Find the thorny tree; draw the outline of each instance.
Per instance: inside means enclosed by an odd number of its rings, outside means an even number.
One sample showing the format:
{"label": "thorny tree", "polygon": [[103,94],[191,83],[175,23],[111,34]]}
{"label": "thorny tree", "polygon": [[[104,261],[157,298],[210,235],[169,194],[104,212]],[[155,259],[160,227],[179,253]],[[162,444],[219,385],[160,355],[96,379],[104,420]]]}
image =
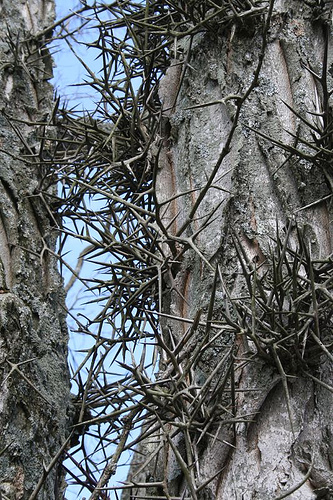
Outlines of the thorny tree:
{"label": "thorny tree", "polygon": [[58,261],[54,253],[57,235],[53,218],[46,199],[56,188],[42,182],[46,173],[39,153],[39,140],[36,126],[30,127],[33,122],[43,122],[53,108],[53,91],[48,81],[52,75],[52,60],[45,46],[49,37],[40,34],[54,19],[53,1],[27,0],[18,1],[2,0],[0,4],[0,124],[0,382],[0,498],[5,500],[34,498],[43,487],[43,499],[52,500],[60,497],[64,485],[59,458],[68,438],[70,421],[67,412],[70,402],[69,372],[67,368],[67,332],[63,290],[57,268]]}
{"label": "thorny tree", "polygon": [[[299,0],[151,1],[141,2],[119,1],[90,7],[84,2],[76,14],[80,27],[71,26],[72,16],[57,24],[56,37],[64,38],[74,52],[81,29],[92,27],[95,38],[87,45],[100,53],[101,71],[96,75],[81,58],[98,98],[96,111],[83,115],[55,106],[51,122],[40,123],[42,138],[38,155],[25,157],[26,162],[40,161],[49,173],[45,181],[56,178],[64,185],[61,198],[43,195],[62,220],[71,220],[71,226],[62,225],[61,262],[68,266],[63,250],[66,239],[74,236],[87,244],[73,273],[93,295],[98,315],[76,317],[76,331],[91,339],[84,358],[73,374],[77,384],[75,422],[76,438],[65,466],[73,482],[89,490],[93,499],[122,494],[122,498],[199,499],[333,498],[332,450],[332,290],[333,268],[331,242],[332,220],[332,21],[332,2]],[[112,477],[125,452],[135,450],[128,479],[119,487],[113,487]],[[94,264],[99,273],[89,279],[80,272],[83,261]]]}

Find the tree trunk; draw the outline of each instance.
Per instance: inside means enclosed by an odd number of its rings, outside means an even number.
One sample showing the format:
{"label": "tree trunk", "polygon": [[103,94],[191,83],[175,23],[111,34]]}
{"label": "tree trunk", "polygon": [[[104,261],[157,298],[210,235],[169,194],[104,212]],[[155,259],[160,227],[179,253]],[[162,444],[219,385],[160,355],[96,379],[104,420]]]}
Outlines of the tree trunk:
{"label": "tree trunk", "polygon": [[[317,162],[309,146],[298,139],[321,141],[319,129],[329,120],[325,85],[332,89],[332,44],[329,6],[322,12],[318,1],[308,6],[301,0],[276,0],[266,39],[267,45],[258,79],[251,89],[263,45],[262,16],[252,17],[221,31],[199,34],[183,43],[183,59],[174,61],[161,84],[160,96],[164,106],[165,130],[164,146],[160,154],[157,193],[161,220],[168,233],[165,245],[173,265],[165,284],[162,307],[162,335],[172,350],[188,335],[181,367],[187,386],[172,399],[182,408],[183,420],[174,418],[139,448],[143,454],[135,457],[130,476],[133,482],[161,482],[159,487],[132,489],[132,499],[152,494],[161,498],[258,499],[288,498],[297,499],[333,498],[332,447],[333,424],[332,355],[324,350],[316,358],[315,347],[332,342],[330,313],[322,314],[315,310],[319,302],[317,283],[308,277],[312,268],[318,277],[320,261],[330,263],[332,228],[331,181],[327,157]],[[287,287],[286,264],[274,267],[287,239],[287,261],[301,262],[297,271],[289,269],[290,278],[295,280],[298,296],[283,295],[285,302],[279,304],[276,271],[281,272],[281,286]],[[316,298],[293,318],[301,323],[308,314],[308,337],[286,320],[302,301],[300,289],[311,281],[307,293]],[[161,362],[160,380],[177,377],[166,358],[166,366]],[[190,415],[201,396],[204,401],[189,424]],[[262,307],[255,288],[256,281],[262,288]],[[189,329],[202,313],[193,335]],[[270,136],[281,145],[274,144],[262,136]],[[194,357],[191,369],[186,370],[186,363]],[[319,326],[315,334],[311,326],[316,320]],[[249,97],[239,104],[250,87]],[[162,443],[157,451],[156,439]]]}
{"label": "tree trunk", "polygon": [[62,286],[54,254],[56,238],[55,225],[47,205],[49,195],[54,193],[51,183],[39,152],[39,137],[42,132],[37,126],[28,126],[25,122],[45,121],[52,111],[52,88],[48,81],[52,75],[52,61],[45,44],[48,40],[38,34],[54,21],[54,0],[2,0],[0,4],[1,108],[0,225],[0,268],[1,272],[0,295],[0,357],[1,379],[0,402],[0,490],[4,499],[29,499],[40,481],[41,486],[38,498],[49,499],[62,498],[63,479],[58,460],[48,475],[46,470],[65,442],[68,434],[69,378],[67,363],[67,334]]}

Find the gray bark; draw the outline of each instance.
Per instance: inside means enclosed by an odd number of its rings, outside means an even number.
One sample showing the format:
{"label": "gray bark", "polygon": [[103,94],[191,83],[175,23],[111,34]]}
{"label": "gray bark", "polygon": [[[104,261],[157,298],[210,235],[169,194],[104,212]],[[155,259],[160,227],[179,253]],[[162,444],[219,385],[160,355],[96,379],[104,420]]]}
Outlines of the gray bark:
{"label": "gray bark", "polygon": [[[0,70],[1,88],[0,99],[1,115],[0,148],[0,262],[1,272],[0,295],[0,369],[1,377],[0,400],[0,490],[4,499],[29,499],[45,471],[68,437],[69,375],[67,365],[67,333],[62,283],[57,270],[57,261],[52,253],[55,249],[56,233],[44,191],[49,183],[48,173],[38,157],[39,129],[14,120],[32,122],[44,120],[52,109],[52,88],[48,81],[52,75],[52,62],[45,45],[46,39],[37,35],[54,21],[54,0],[1,0],[0,5]],[[58,462],[46,478],[37,498],[50,499],[62,498],[63,478],[59,464]],[[29,163],[19,160],[26,157]]]}
{"label": "gray bark", "polygon": [[[165,202],[176,194],[193,191],[164,205],[163,221],[172,236],[189,237],[197,230],[210,212],[216,209],[211,222],[195,239],[196,250],[188,250],[179,260],[164,296],[162,313],[193,320],[200,309],[207,315],[215,268],[219,264],[227,289],[234,298],[246,293],[232,234],[236,234],[250,262],[264,265],[276,237],[276,223],[282,232],[293,219],[303,228],[313,257],[326,259],[332,252],[332,209],[330,200],[312,204],[331,193],[329,175],[302,161],[296,164],[287,161],[288,155],[251,131],[247,127],[253,127],[283,143],[293,145],[295,139],[289,134],[307,133],[299,120],[284,102],[310,120],[314,119],[307,111],[315,111],[321,98],[317,83],[304,65],[311,64],[315,71],[321,72],[325,43],[325,22],[313,20],[314,10],[300,1],[276,1],[268,38],[268,45],[257,86],[243,106],[238,127],[233,138],[230,151],[223,161],[210,188],[187,229],[180,234],[181,229],[217,161],[230,131],[235,109],[233,101],[222,102],[228,95],[242,94],[250,83],[257,65],[261,42],[258,20],[213,34],[201,34],[194,37],[189,64],[175,105],[179,79],[179,65],[175,61],[162,82],[160,94],[168,117],[170,130],[161,153],[157,186],[159,203]],[[236,414],[249,421],[230,425],[218,420],[198,448],[198,456],[193,458],[192,473],[199,485],[216,475],[197,495],[199,499],[276,499],[289,491],[288,499],[333,498],[332,445],[332,427],[333,393],[301,375],[288,379],[291,419],[288,413],[286,394],[278,370],[259,358],[246,364],[246,347],[241,336],[225,333],[202,358],[196,371],[196,385],[203,383],[229,348],[237,346],[235,365]],[[186,488],[183,473],[170,447],[164,446],[151,462],[136,475],[149,456],[153,458],[157,436],[141,445],[142,456],[135,456],[130,478],[134,481],[164,481],[164,488],[133,490],[133,495],[166,495],[194,497]],[[161,329],[174,347],[188,331],[188,323],[164,318]],[[332,363],[326,357],[318,367],[317,377],[332,387]],[[220,285],[215,297],[214,320],[221,319],[220,311],[225,307],[224,290]],[[332,63],[332,33],[329,25],[329,68]],[[184,458],[184,442],[178,435],[176,445]],[[296,244],[295,225],[290,234],[290,245]],[[220,101],[215,105],[196,107],[213,101]],[[193,350],[204,331],[200,329]],[[256,392],[243,391],[255,388]]]}

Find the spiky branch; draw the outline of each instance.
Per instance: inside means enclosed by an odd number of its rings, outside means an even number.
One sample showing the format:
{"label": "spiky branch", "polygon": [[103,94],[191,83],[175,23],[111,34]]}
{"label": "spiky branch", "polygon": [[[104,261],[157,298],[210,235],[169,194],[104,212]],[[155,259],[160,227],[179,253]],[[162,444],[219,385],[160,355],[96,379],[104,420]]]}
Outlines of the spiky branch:
{"label": "spiky branch", "polygon": [[[99,312],[75,317],[76,330],[90,339],[82,361],[73,374],[78,388],[74,429],[77,441],[67,455],[76,467],[74,472],[66,465],[73,482],[91,491],[91,498],[109,498],[109,490],[129,490],[137,498],[152,491],[162,498],[175,498],[169,490],[167,465],[159,481],[137,482],[134,476],[120,487],[107,487],[123,453],[133,450],[138,443],[153,442],[154,453],[144,459],[136,474],[171,449],[185,480],[185,496],[196,499],[214,477],[201,480],[198,459],[202,443],[223,425],[235,433],[237,423],[250,422],[255,416],[241,413],[236,404],[238,390],[234,375],[241,365],[262,361],[272,367],[284,388],[292,427],[288,378],[304,375],[327,389],[333,389],[318,378],[317,369],[323,357],[332,360],[330,334],[332,319],[332,258],[314,259],[302,230],[297,228],[297,244],[290,242],[291,223],[284,239],[278,226],[271,253],[264,262],[250,261],[237,234],[233,236],[246,289],[242,297],[235,297],[224,282],[223,273],[218,263],[207,260],[198,243],[199,234],[208,228],[215,216],[216,208],[202,220],[197,210],[216,184],[221,165],[229,154],[244,106],[258,83],[266,50],[274,2],[252,0],[217,2],[208,0],[200,2],[149,1],[86,5],[53,26],[59,38],[64,38],[74,52],[80,29],[93,27],[97,37],[86,45],[100,51],[101,71],[97,74],[78,56],[89,76],[88,84],[96,93],[98,100],[95,111],[84,114],[61,108],[57,100],[52,116],[40,125],[40,147],[38,153],[28,150],[23,160],[43,166],[46,178],[39,194],[47,201],[62,234],[58,259],[88,291],[88,302]],[[233,116],[228,134],[215,165],[203,186],[159,200],[156,194],[156,181],[161,152],[170,126],[167,119],[175,105],[187,71],[191,66],[191,43],[199,33],[213,34],[228,30],[231,42],[237,30],[253,30],[253,25],[261,34],[261,44],[255,69],[249,84],[237,93],[226,96],[222,101],[232,106]],[[295,137],[295,146],[287,145],[257,130],[259,135],[289,153],[289,161],[300,158],[323,170],[331,190],[330,176],[332,128],[326,45],[320,74],[309,63],[305,63],[317,86],[319,108],[310,112],[313,119],[294,111],[307,135]],[[173,275],[183,257],[192,251],[211,272],[211,294],[207,310],[197,310],[193,318],[173,317],[186,331],[180,340],[159,327],[160,319],[167,316],[160,305],[173,286]],[[169,65],[177,76],[172,103],[161,103],[157,88]],[[63,252],[67,238],[76,238],[85,244],[76,269],[70,267]],[[181,214],[168,215],[176,199],[189,196],[195,191],[194,203],[174,233],[172,226]],[[210,374],[200,374],[200,363],[213,349],[219,350],[220,357]],[[61,196],[51,198],[44,188],[56,179],[62,186]],[[81,276],[81,261],[94,265],[98,273],[86,279]],[[189,107],[187,111],[223,103],[212,101]],[[81,19],[81,26],[71,30],[70,20],[76,15]],[[223,295],[224,301],[217,314],[217,294]],[[235,340],[232,344],[224,342],[226,335]],[[180,452],[177,445],[181,440],[184,451]]]}

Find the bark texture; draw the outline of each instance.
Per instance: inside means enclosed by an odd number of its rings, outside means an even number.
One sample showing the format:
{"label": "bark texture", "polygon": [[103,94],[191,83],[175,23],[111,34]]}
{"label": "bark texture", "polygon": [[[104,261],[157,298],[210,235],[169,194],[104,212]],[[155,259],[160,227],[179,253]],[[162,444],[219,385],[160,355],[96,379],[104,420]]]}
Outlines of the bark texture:
{"label": "bark texture", "polygon": [[[64,297],[56,260],[52,253],[55,249],[56,233],[43,192],[47,185],[47,174],[38,156],[38,127],[31,127],[22,122],[44,121],[52,109],[52,88],[48,81],[52,75],[52,63],[50,55],[45,46],[46,39],[38,34],[54,21],[54,0],[0,0],[0,76],[1,82],[0,105],[1,109],[0,158],[0,367],[1,378],[0,401],[0,490],[4,499],[29,499],[42,475],[65,441],[68,423],[67,412],[69,404],[69,375],[67,367],[67,330],[65,320]],[[50,499],[62,498],[63,477],[59,467],[55,466],[46,479],[37,498]],[[18,160],[25,156],[29,163]]]}
{"label": "bark texture", "polygon": [[[249,126],[292,146],[300,130],[306,135],[301,122],[285,103],[310,120],[314,119],[307,111],[319,111],[321,95],[317,83],[305,66],[310,64],[314,71],[321,72],[327,31],[329,36],[328,67],[332,67],[332,40],[331,25],[314,19],[314,9],[297,0],[282,0],[275,3],[266,52],[258,83],[242,109],[239,124],[232,141],[230,151],[221,164],[213,182],[186,230],[181,229],[214,168],[230,131],[235,110],[233,100],[222,101],[229,95],[242,94],[250,83],[257,65],[262,41],[258,19],[211,34],[197,34],[192,43],[190,60],[178,96],[179,66],[176,61],[165,77],[160,92],[169,124],[161,155],[157,183],[158,199],[161,204],[176,194],[192,191],[164,205],[163,219],[173,236],[190,238],[209,214],[215,210],[209,225],[195,239],[196,250],[188,250],[179,261],[164,296],[162,311],[173,316],[194,319],[199,309],[208,312],[215,265],[219,264],[226,286],[233,297],[240,297],[244,291],[244,282],[232,235],[236,235],[251,263],[263,264],[268,257],[276,235],[276,224],[283,233],[293,219],[304,230],[312,255],[317,258],[327,258],[332,252],[332,212],[330,200],[314,203],[331,193],[329,176],[301,161],[295,164],[288,162],[288,155],[251,131]],[[281,377],[275,368],[259,359],[245,363],[243,340],[226,333],[202,358],[196,371],[197,385],[202,385],[227,350],[238,345],[235,374],[236,394],[236,413],[248,421],[233,426],[219,421],[201,445],[192,467],[202,484],[211,477],[217,476],[196,494],[198,499],[269,499],[286,497],[292,499],[333,498],[332,445],[333,393],[301,375],[288,380],[291,406],[292,430]],[[167,481],[169,494],[182,498],[185,486],[183,474],[169,446],[169,452],[159,453],[145,476],[137,476],[142,481]],[[161,326],[175,346],[188,331],[188,323],[165,318]],[[332,362],[328,360],[319,365],[317,376],[324,382],[332,386]],[[214,319],[220,319],[219,310],[225,307],[222,290],[216,293]],[[156,439],[143,445],[144,460],[156,451]],[[180,438],[175,444],[184,457],[184,443]],[[296,227],[291,231],[290,242],[296,241]],[[166,490],[161,488],[152,492],[163,496]],[[138,480],[133,467],[132,481]],[[199,106],[215,101],[215,105]]]}

